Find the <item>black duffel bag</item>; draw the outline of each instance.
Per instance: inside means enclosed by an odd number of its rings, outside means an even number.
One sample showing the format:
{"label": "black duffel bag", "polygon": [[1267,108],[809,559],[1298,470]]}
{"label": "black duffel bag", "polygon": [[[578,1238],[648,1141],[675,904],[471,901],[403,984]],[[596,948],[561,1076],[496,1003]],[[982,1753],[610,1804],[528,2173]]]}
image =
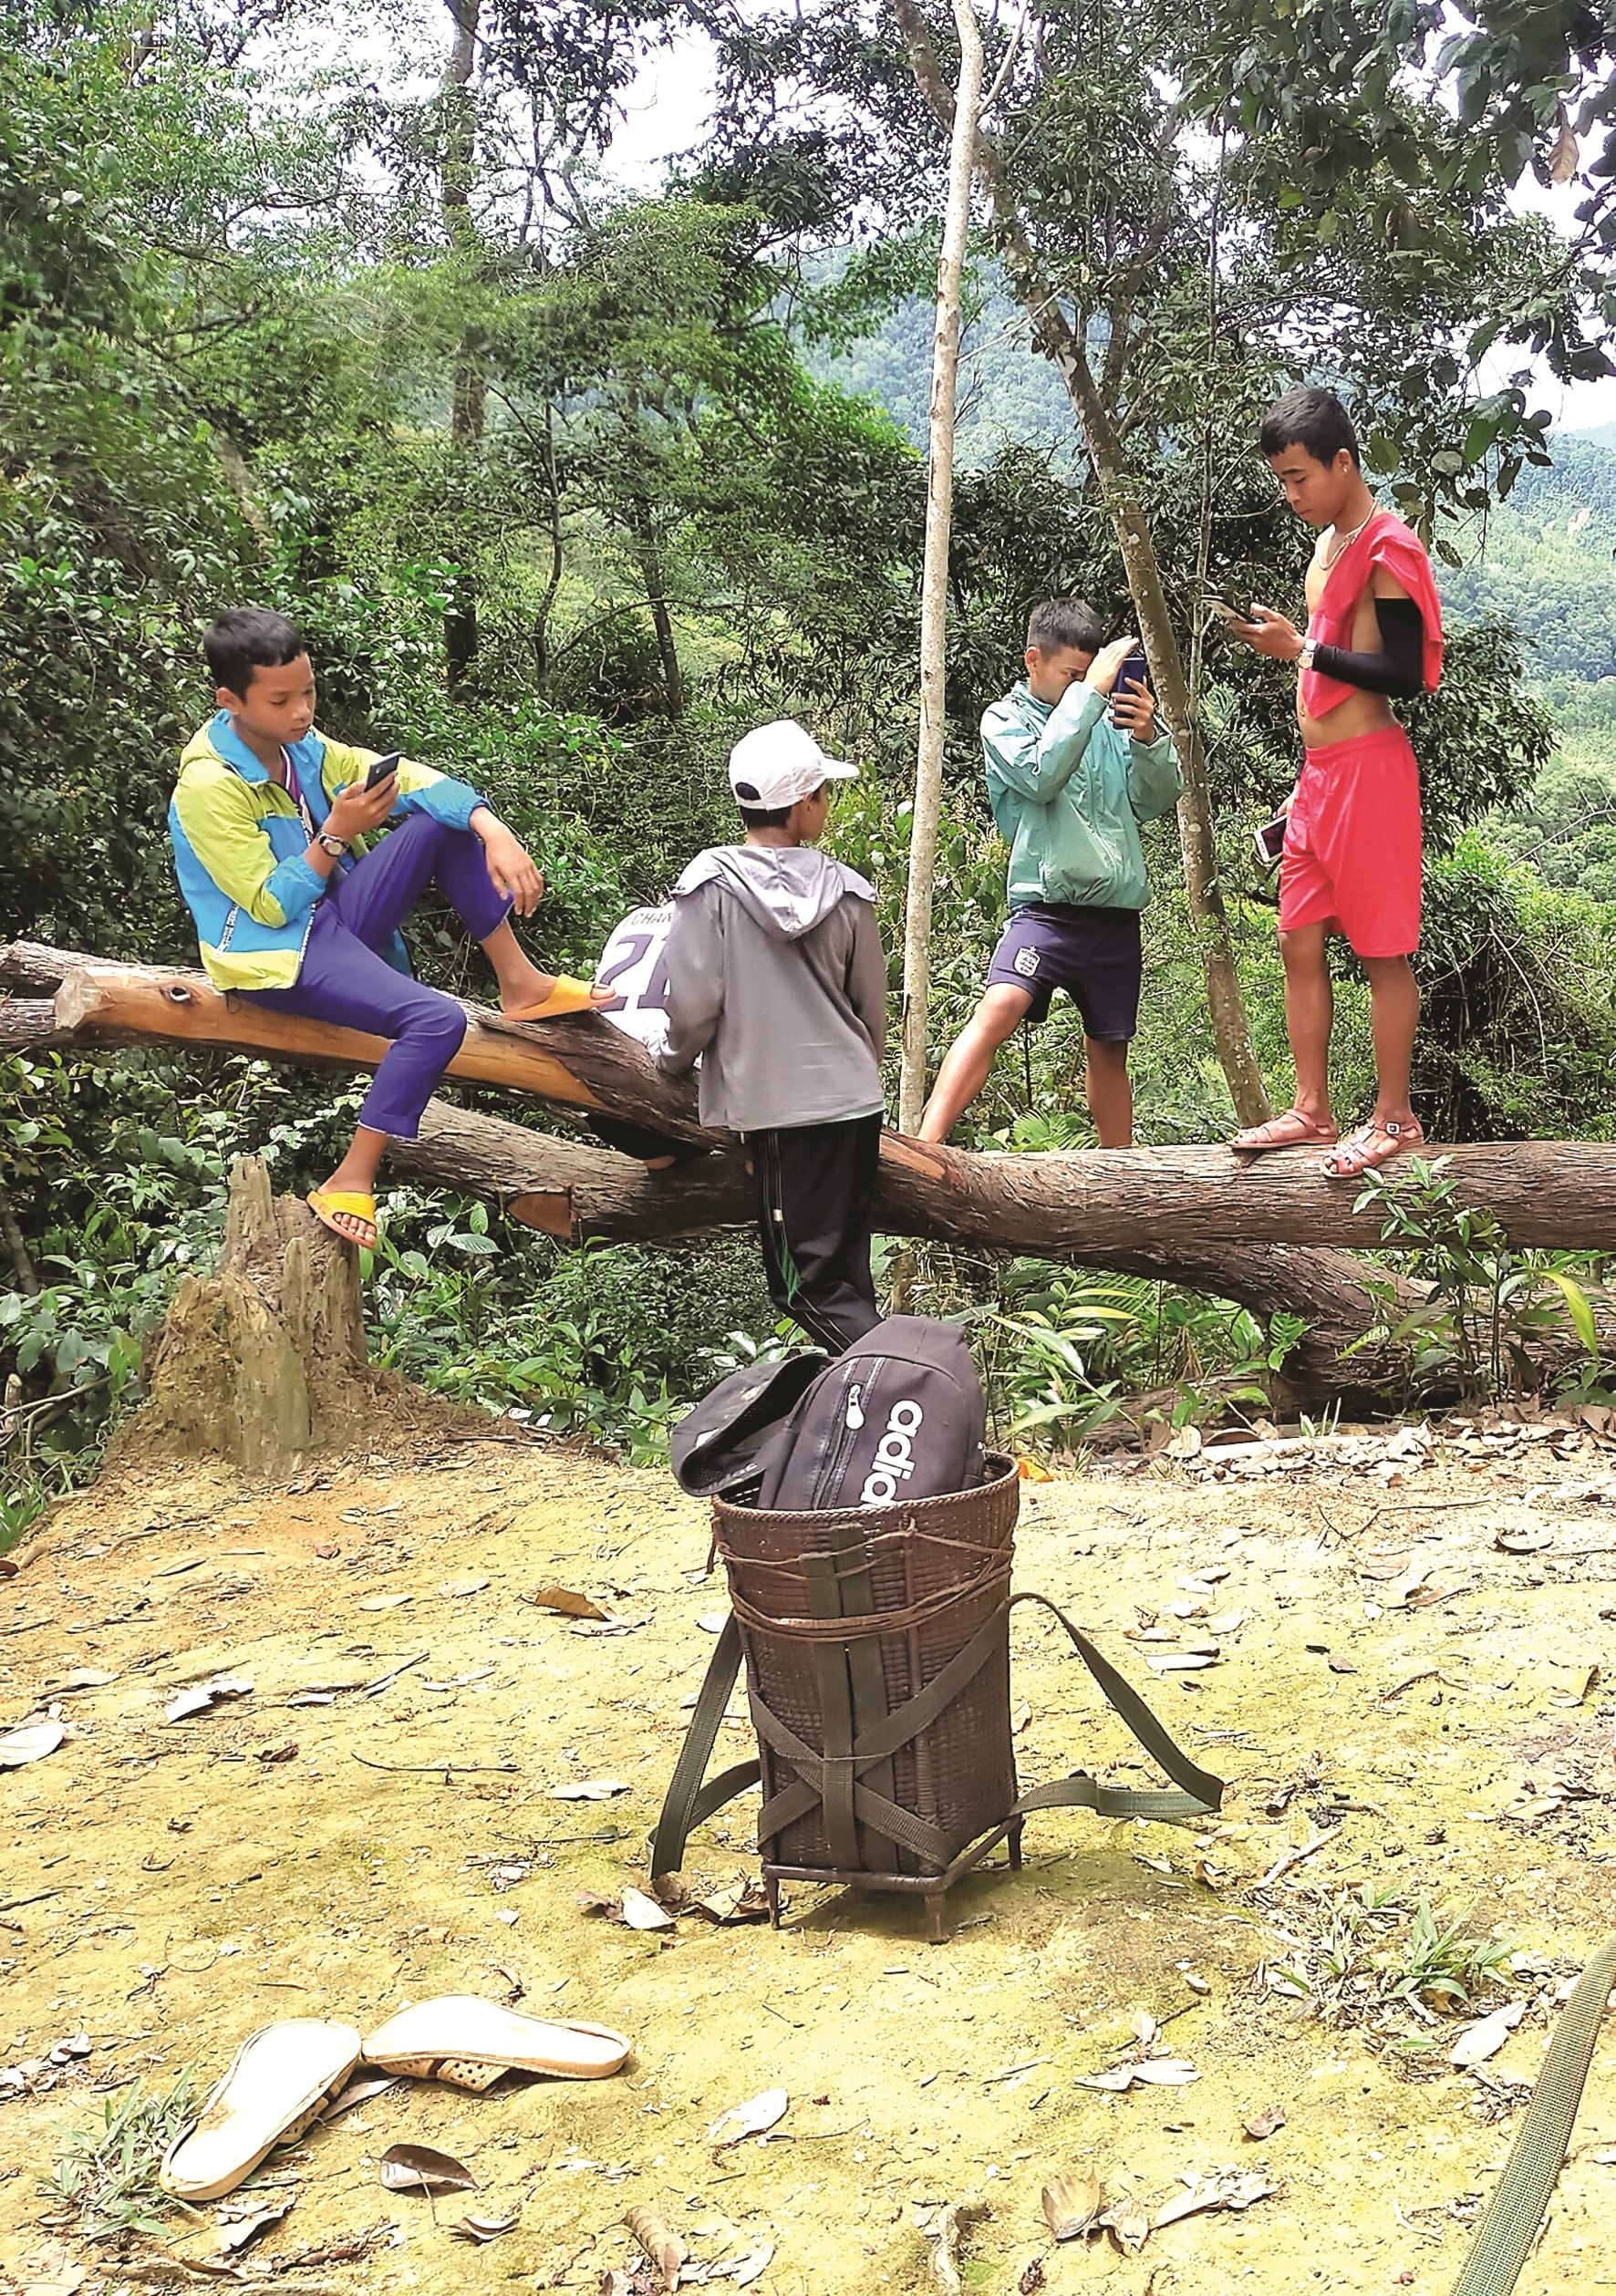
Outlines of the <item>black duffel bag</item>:
{"label": "black duffel bag", "polygon": [[795,1512],[882,1506],[974,1490],[983,1483],[986,1400],[964,1333],[956,1324],[918,1317],[892,1317],[877,1325],[824,1369],[797,1402],[781,1436],[769,1443],[757,1504],[767,1510]]}

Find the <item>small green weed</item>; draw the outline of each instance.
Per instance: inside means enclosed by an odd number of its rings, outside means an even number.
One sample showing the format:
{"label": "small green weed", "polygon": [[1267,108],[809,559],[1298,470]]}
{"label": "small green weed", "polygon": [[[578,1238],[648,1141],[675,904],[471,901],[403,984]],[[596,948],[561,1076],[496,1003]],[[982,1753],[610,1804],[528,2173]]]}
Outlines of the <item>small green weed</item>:
{"label": "small green weed", "polygon": [[1367,1885],[1324,1895],[1316,1903],[1317,1935],[1271,1970],[1280,1991],[1310,2000],[1321,2022],[1336,2023],[1371,2018],[1381,2023],[1400,2011],[1428,2023],[1432,2011],[1454,2012],[1468,2007],[1476,1996],[1507,1981],[1511,1942],[1467,1933],[1471,1908],[1454,1917],[1437,1914],[1424,1895],[1413,1901],[1398,1888],[1376,1889]]}
{"label": "small green weed", "polygon": [[63,2140],[53,2177],[40,2180],[39,2191],[51,2206],[50,2222],[58,2227],[72,2226],[80,2238],[91,2241],[110,2239],[131,2231],[161,2230],[160,2213],[171,2205],[157,2183],[161,2162],[170,2145],[193,2115],[192,2074],[187,2068],[166,2093],[147,2096],[137,2081],[123,2095],[106,2099],[99,2124],[78,2129],[61,2123]]}

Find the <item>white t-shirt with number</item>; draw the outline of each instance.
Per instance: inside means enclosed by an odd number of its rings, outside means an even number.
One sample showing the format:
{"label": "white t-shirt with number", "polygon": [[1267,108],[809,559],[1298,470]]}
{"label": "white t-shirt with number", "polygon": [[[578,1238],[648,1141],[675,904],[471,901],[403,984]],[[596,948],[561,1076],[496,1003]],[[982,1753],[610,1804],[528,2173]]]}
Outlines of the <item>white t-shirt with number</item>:
{"label": "white t-shirt with number", "polygon": [[624,918],[609,936],[595,972],[596,981],[615,990],[614,1002],[597,1008],[604,1016],[652,1050],[666,1037],[668,988],[664,951],[674,912],[670,905],[639,907]]}

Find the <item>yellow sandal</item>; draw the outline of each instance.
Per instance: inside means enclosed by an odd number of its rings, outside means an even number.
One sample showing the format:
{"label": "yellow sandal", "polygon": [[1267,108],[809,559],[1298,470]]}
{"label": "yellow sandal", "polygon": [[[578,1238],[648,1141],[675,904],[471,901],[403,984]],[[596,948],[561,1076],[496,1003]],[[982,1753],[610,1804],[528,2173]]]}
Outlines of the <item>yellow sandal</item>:
{"label": "yellow sandal", "polygon": [[[344,1241],[361,1248],[375,1249],[378,1236],[375,1195],[344,1190],[315,1189],[306,1197],[310,1208],[327,1229]],[[368,1236],[356,1237],[337,1225],[334,1215],[339,1214],[360,1223],[369,1230]]]}
{"label": "yellow sandal", "polygon": [[593,984],[563,975],[556,975],[551,993],[537,1004],[504,1012],[501,1018],[516,1022],[533,1022],[599,1008],[600,1005],[611,1001],[610,996],[597,1001]]}

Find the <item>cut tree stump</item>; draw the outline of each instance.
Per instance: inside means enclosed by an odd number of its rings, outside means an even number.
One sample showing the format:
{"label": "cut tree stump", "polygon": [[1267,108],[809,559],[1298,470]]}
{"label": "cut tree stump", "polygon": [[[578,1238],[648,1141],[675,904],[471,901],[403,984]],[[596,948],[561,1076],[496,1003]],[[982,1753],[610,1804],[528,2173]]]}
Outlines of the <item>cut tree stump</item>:
{"label": "cut tree stump", "polygon": [[143,1375],[146,1401],[120,1440],[119,1449],[145,1455],[224,1457],[253,1474],[279,1474],[310,1452],[363,1450],[409,1428],[464,1426],[467,1415],[440,1405],[394,1375],[377,1370],[368,1360],[357,1254],[323,1226],[301,1199],[274,1196],[263,1160],[239,1157],[231,1166],[225,1244],[217,1273],[185,1277],[162,1328],[149,1348]]}

